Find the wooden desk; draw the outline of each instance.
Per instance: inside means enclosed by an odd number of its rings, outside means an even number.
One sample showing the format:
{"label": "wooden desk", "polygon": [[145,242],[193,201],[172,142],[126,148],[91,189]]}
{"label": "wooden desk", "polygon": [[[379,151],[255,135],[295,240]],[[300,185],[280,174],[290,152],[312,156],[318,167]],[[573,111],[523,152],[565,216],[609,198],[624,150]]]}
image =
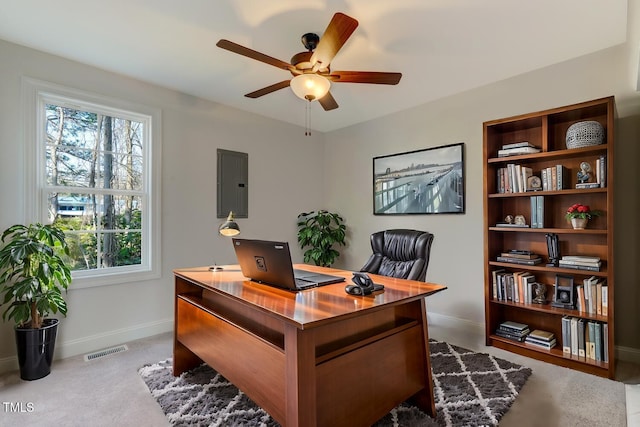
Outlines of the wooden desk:
{"label": "wooden desk", "polygon": [[[177,375],[205,362],[234,384],[282,425],[287,427],[340,426],[369,426],[409,397],[422,409],[433,416],[435,412],[430,361],[425,297],[447,288],[436,284],[371,275],[374,282],[383,284],[386,290],[369,296],[351,296],[344,292],[345,282],[298,292],[291,292],[249,281],[242,275],[238,266],[225,266],[224,271],[212,272],[205,267],[175,270],[175,316],[173,374]],[[297,268],[344,276],[350,284],[352,272],[300,264]]]}

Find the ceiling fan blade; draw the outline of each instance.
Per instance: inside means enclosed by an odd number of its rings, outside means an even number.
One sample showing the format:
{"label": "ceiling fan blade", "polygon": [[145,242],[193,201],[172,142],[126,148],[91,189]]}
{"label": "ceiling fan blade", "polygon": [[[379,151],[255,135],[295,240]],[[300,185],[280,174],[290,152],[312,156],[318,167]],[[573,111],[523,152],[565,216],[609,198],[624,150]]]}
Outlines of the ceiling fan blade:
{"label": "ceiling fan blade", "polygon": [[290,64],[280,60],[256,51],[224,39],[220,39],[216,44],[216,46],[247,57],[288,71],[295,68]]}
{"label": "ceiling fan blade", "polygon": [[290,86],[290,80],[285,80],[280,82],[252,92],[245,95],[245,97],[253,98],[257,98],[268,94],[273,92]]}
{"label": "ceiling fan blade", "polygon": [[319,99],[318,100],[318,101],[321,105],[325,111],[329,111],[338,108],[338,104],[337,103],[330,92],[326,92],[328,93],[323,97]]}
{"label": "ceiling fan blade", "polygon": [[328,67],[330,63],[338,52],[358,26],[358,21],[342,13],[336,13],[331,20],[312,55],[310,62],[318,68],[324,68]]}
{"label": "ceiling fan blade", "polygon": [[379,84],[394,85],[398,84],[402,76],[402,73],[386,72],[376,72],[354,71],[332,71],[330,75],[326,76],[330,80],[336,83],[358,83]]}

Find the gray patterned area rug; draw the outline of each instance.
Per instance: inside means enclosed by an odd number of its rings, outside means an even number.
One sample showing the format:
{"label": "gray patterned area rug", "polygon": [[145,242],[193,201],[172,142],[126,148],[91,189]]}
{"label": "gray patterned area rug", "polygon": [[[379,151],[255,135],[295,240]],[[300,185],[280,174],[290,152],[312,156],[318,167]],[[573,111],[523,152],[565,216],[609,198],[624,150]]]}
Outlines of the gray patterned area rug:
{"label": "gray patterned area rug", "polygon": [[[374,427],[475,426],[495,426],[508,410],[531,373],[530,369],[490,355],[476,352],[443,342],[431,340],[430,346],[437,418],[433,419],[415,407],[405,403],[398,406],[376,423]],[[172,376],[172,358],[158,363],[143,366],[138,372],[163,410],[172,426],[242,426],[271,427],[280,426],[267,413],[218,373],[206,365],[202,365],[177,377]]]}

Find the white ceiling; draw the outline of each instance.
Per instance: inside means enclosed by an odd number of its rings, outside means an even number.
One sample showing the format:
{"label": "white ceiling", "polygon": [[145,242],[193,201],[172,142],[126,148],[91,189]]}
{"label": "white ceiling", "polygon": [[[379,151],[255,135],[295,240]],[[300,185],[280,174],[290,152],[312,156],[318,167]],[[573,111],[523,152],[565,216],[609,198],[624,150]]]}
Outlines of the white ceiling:
{"label": "white ceiling", "polygon": [[326,113],[317,102],[312,103],[311,128],[320,131],[330,131],[361,122],[625,42],[627,21],[627,0],[283,0],[274,1],[254,0],[56,0],[0,0],[0,38],[265,116],[302,126],[305,122],[305,104],[287,88],[256,99],[245,98],[245,94],[291,77],[288,72],[216,47],[216,41],[224,38],[287,62],[294,53],[305,51],[299,37],[306,32],[322,34],[334,13],[340,11],[357,19],[360,25],[330,65],[333,70],[379,71],[400,72],[404,75],[397,86],[358,84],[333,84],[331,91],[340,108]]}

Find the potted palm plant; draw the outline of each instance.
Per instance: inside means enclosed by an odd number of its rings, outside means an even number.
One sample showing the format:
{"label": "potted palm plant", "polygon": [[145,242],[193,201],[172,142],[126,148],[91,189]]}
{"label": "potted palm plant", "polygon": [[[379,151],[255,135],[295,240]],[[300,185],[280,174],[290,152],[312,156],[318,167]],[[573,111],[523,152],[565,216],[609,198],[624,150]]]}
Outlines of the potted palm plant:
{"label": "potted palm plant", "polygon": [[54,226],[35,223],[28,225],[14,225],[4,231],[1,238],[2,244],[0,251],[0,306],[4,306],[3,319],[15,321],[15,335],[21,379],[32,380],[42,378],[50,373],[59,319],[46,317],[59,312],[66,316],[67,306],[61,292],[67,289],[71,282],[71,274],[70,270],[58,253],[69,253],[63,230]]}
{"label": "potted palm plant", "polygon": [[339,256],[339,252],[332,247],[336,244],[345,245],[345,232],[346,228],[340,215],[322,210],[299,214],[297,223],[298,227],[298,242],[301,248],[311,247],[304,252],[304,261],[308,263],[312,260],[315,265],[328,267],[332,265]]}

